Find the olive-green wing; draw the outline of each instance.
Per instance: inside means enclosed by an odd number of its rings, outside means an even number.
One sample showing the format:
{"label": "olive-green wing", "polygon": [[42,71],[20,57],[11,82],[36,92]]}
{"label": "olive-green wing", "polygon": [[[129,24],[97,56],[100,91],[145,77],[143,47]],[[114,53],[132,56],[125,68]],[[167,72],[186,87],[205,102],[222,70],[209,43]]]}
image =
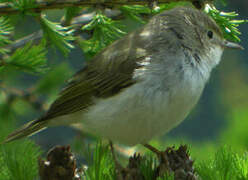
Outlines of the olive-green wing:
{"label": "olive-green wing", "polygon": [[96,97],[105,98],[115,94],[119,92],[124,88],[130,86],[135,82],[127,76],[119,75],[114,75],[110,73],[104,73],[92,72],[87,76],[92,76],[85,79],[83,79],[76,83],[73,83],[73,85],[70,85],[63,90],[60,95],[51,106],[47,114],[41,119],[49,119],[54,118],[58,116],[64,115],[76,112],[80,110],[86,109],[93,104],[93,99]]}
{"label": "olive-green wing", "polygon": [[66,87],[62,91],[59,96],[51,106],[47,113],[39,120],[41,121],[76,112],[81,110],[85,110],[94,103],[93,100],[97,97],[102,98],[106,98],[114,95],[120,92],[125,88],[130,86],[136,82],[133,76],[135,70],[142,66],[138,62],[145,58],[145,53],[136,53],[133,47],[132,34],[127,37],[127,38],[119,40],[103,51],[89,62],[82,70],[75,74]]}
{"label": "olive-green wing", "polygon": [[111,71],[97,71],[97,68],[90,68],[87,65],[83,70],[79,71],[72,79],[70,83],[63,89],[60,95],[51,106],[47,113],[42,117],[29,123],[18,129],[9,135],[4,141],[5,143],[31,135],[47,127],[48,125],[48,120],[60,116],[65,115],[76,112],[81,110],[85,110],[93,103],[93,99],[97,97],[104,98],[114,95],[121,91],[122,89],[132,85],[136,81],[132,79],[132,74],[114,73]]}

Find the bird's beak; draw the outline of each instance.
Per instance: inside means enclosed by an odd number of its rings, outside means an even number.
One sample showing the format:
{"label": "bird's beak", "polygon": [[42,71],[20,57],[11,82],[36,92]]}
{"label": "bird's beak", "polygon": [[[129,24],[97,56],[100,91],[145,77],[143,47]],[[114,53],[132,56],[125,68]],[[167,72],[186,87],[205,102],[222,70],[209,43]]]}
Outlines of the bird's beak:
{"label": "bird's beak", "polygon": [[224,47],[226,48],[239,49],[244,50],[244,48],[240,45],[236,43],[228,41],[224,41],[223,44]]}

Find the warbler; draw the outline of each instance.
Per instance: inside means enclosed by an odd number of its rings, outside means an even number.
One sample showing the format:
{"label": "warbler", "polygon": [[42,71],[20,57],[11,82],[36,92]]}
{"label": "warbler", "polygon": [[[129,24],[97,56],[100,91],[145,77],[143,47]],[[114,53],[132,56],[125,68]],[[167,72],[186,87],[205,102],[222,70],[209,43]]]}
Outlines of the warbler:
{"label": "warbler", "polygon": [[199,99],[210,76],[212,69],[216,67],[219,63],[223,52],[225,48],[243,49],[240,45],[228,41],[224,39],[223,34],[220,28],[211,17],[199,10],[189,7],[179,7],[171,10],[165,11],[151,18],[147,24],[113,43],[94,57],[78,72],[71,78],[66,86],[61,92],[58,97],[51,105],[48,111],[41,117],[25,125],[8,136],[4,142],[7,142],[33,134],[43,129],[51,126],[80,124],[85,132],[116,142],[132,146],[138,144],[147,144],[152,138],[166,133],[182,122],[196,104]]}

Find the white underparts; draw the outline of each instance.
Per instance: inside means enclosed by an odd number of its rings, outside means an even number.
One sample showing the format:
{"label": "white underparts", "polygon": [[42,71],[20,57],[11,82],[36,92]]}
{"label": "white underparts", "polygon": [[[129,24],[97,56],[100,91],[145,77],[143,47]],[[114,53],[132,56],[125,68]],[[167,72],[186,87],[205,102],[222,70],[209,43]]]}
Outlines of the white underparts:
{"label": "white underparts", "polygon": [[[145,69],[137,70],[134,75],[134,78],[142,77],[143,80],[127,88],[120,93],[112,97],[105,99],[96,99],[95,104],[86,111],[77,112],[69,117],[72,118],[76,121],[81,123],[85,131],[123,144],[132,145],[140,143],[146,143],[154,137],[166,133],[183,121],[188,114],[197,102],[202,92],[210,74],[212,68],[218,64],[220,60],[222,52],[222,49],[214,48],[216,49],[212,49],[209,56],[201,57],[201,61],[199,67],[192,67],[187,64],[182,64],[183,66],[180,72],[175,73],[175,68],[180,66],[176,64],[174,69],[172,68],[168,68],[168,64],[164,63],[158,64],[153,64],[150,58],[144,61],[143,64]],[[180,58],[182,59],[170,60],[179,64],[184,61],[183,57]],[[207,63],[207,61],[211,61],[211,63]],[[213,59],[208,58],[211,56]]]}

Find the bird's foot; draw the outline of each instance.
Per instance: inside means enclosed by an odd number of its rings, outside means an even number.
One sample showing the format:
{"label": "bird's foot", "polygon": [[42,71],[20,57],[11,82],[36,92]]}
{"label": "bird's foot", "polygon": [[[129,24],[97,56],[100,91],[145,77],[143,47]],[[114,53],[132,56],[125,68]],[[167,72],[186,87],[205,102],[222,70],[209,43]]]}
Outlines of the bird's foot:
{"label": "bird's foot", "polygon": [[148,144],[144,144],[144,147],[148,148],[149,150],[156,154],[158,158],[160,161],[161,162],[167,163],[169,166],[168,157],[166,151],[161,151],[152,146]]}
{"label": "bird's foot", "polygon": [[123,168],[119,162],[117,160],[113,145],[114,144],[110,141],[109,143],[111,151],[112,156],[115,164],[115,167],[117,171],[121,171]]}
{"label": "bird's foot", "polygon": [[157,171],[157,176],[159,176],[165,173],[166,172],[170,172],[170,170],[171,172],[169,159],[167,151],[161,151],[152,146],[148,144],[144,144],[144,147],[148,148],[151,151],[157,155],[159,161],[159,165]]}

